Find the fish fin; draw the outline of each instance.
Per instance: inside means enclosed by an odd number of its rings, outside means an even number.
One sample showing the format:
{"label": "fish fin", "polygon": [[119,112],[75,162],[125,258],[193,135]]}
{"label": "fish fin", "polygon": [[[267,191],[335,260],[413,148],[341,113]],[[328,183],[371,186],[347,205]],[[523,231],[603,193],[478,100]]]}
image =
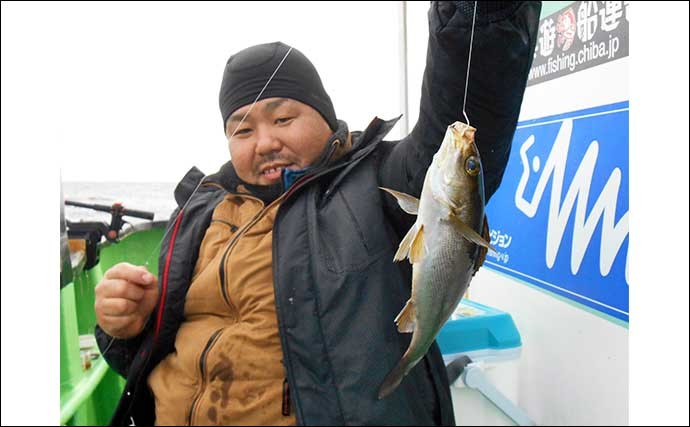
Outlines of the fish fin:
{"label": "fish fin", "polygon": [[[485,260],[487,252],[488,252],[488,248],[479,245],[479,251],[478,256],[475,262],[474,272],[478,271],[478,270],[483,264]],[[484,223],[482,236],[486,241],[490,241],[490,238],[488,222],[486,215],[484,217]],[[495,251],[491,245],[488,246]]]}
{"label": "fish fin", "polygon": [[401,261],[408,257],[412,243],[415,237],[417,230],[417,224],[415,223],[410,229],[401,241],[394,257],[394,261]]}
{"label": "fish fin", "polygon": [[450,222],[454,225],[461,235],[470,241],[480,246],[494,250],[491,246],[489,242],[461,220],[452,214],[448,217]]}
{"label": "fish fin", "polygon": [[394,257],[394,261],[401,261],[409,257],[411,263],[418,262],[425,255],[425,250],[423,236],[423,224],[419,224],[415,223],[410,229],[401,242],[397,251]]}
{"label": "fish fin", "polygon": [[398,203],[402,209],[406,212],[410,214],[417,215],[419,206],[419,199],[407,194],[383,187],[379,187],[380,189],[385,191],[392,195],[397,199]]}
{"label": "fish fin", "polygon": [[378,396],[379,400],[384,398],[394,391],[400,384],[414,364],[410,366],[408,353],[406,352],[395,367],[389,372],[379,389]]}
{"label": "fish fin", "polygon": [[420,262],[426,253],[426,249],[424,243],[424,225],[420,224],[419,228],[415,236],[410,249],[409,258],[410,262],[414,264],[415,263]]}
{"label": "fish fin", "polygon": [[413,299],[409,299],[404,307],[398,315],[396,316],[395,321],[397,328],[400,333],[413,333],[416,325],[416,313],[414,304],[412,300]]}

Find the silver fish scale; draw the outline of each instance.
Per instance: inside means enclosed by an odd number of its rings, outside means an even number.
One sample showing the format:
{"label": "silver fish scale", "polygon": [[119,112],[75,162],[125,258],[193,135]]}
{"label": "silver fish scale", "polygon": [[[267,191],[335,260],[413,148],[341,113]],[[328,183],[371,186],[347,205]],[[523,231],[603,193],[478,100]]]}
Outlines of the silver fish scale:
{"label": "silver fish scale", "polygon": [[475,251],[476,245],[468,241],[462,236],[450,225],[438,226],[437,233],[439,238],[434,246],[426,256],[419,268],[421,277],[428,278],[424,282],[415,284],[420,289],[415,289],[419,297],[427,293],[431,303],[428,307],[438,307],[429,314],[435,315],[436,319],[418,319],[418,323],[431,321],[440,328],[450,315],[461,298],[472,275],[474,260],[469,254]]}

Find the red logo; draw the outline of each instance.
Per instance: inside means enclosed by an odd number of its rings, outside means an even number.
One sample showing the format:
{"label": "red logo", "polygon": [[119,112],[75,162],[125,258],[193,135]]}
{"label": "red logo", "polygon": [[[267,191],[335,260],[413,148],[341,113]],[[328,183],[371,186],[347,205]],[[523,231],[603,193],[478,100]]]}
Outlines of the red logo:
{"label": "red logo", "polygon": [[563,51],[567,51],[572,46],[575,34],[576,34],[576,19],[575,14],[572,8],[569,8],[559,15],[556,26],[557,36],[557,46],[560,47]]}

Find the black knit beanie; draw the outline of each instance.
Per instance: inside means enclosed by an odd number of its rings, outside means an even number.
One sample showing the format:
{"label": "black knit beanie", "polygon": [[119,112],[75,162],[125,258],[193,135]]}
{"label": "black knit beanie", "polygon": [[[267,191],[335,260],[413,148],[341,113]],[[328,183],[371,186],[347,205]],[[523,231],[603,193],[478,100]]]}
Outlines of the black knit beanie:
{"label": "black knit beanie", "polygon": [[[295,48],[285,57],[291,47],[281,42],[276,42],[248,47],[229,58],[225,67],[219,97],[219,103],[223,121],[224,130],[228,119],[233,112],[240,108],[253,103],[274,72],[279,69],[258,100],[274,97],[290,98],[305,103],[319,112],[333,131],[337,128],[337,119],[332,103],[322,84],[319,74],[307,57]],[[278,67],[284,57],[284,62]]]}

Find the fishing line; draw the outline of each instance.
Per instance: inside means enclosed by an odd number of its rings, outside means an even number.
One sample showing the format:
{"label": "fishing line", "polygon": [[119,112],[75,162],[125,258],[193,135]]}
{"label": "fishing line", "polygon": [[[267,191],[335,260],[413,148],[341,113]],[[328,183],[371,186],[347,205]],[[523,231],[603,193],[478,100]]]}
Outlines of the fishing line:
{"label": "fishing line", "polygon": [[[148,266],[152,256],[159,250],[162,243],[169,232],[173,227],[169,227],[161,239],[150,254],[146,259],[146,261],[144,265]],[[185,203],[182,207],[179,212],[181,212],[185,209],[187,205],[191,200],[192,197],[196,192],[207,176],[205,174],[199,182]]]}
{"label": "fishing line", "polygon": [[[291,46],[285,55],[271,75],[266,83],[249,107],[249,108],[235,128],[228,140],[232,139],[235,135],[244,121],[257,103],[271,81],[285,61],[292,50]],[[172,228],[170,227],[163,236],[146,260],[145,265],[149,265],[152,256],[159,250],[161,245]],[[206,174],[204,176],[194,190],[180,210],[182,212],[199,188],[206,178]]]}
{"label": "fishing line", "polygon": [[257,103],[259,99],[282,65],[283,63],[291,52],[293,48],[291,46],[270,77],[245,114],[238,125],[236,127],[229,139],[231,139],[235,134],[240,127],[243,122],[251,111],[256,103]]}
{"label": "fishing line", "polygon": [[477,1],[475,1],[474,4],[472,26],[468,60],[464,97],[462,111],[466,121],[466,123],[469,127],[470,122],[465,110],[469,77],[470,67],[472,52],[473,41],[475,22],[476,17]]}
{"label": "fishing line", "polygon": [[[293,49],[291,46],[287,52],[253,102],[238,124],[228,140],[232,139],[261,96]],[[145,266],[149,266],[151,258],[160,248],[167,235],[173,227],[169,227],[151,253],[146,259]],[[205,174],[199,182],[196,187],[180,210],[180,214],[184,209],[191,200],[193,196],[207,177]],[[113,337],[102,354],[104,356],[112,345],[116,338]]]}
{"label": "fishing line", "polygon": [[105,350],[102,353],[103,356],[105,356],[105,355],[108,351],[116,339],[117,338],[113,337],[112,338],[109,343]]}
{"label": "fishing line", "polygon": [[[468,58],[468,63],[467,67],[465,88],[463,104],[462,112],[465,118],[467,126],[470,126],[470,122],[465,110],[466,104],[467,93],[471,60],[472,52],[474,31],[476,16],[477,0],[474,2],[472,26]],[[465,294],[464,298],[469,298],[469,286]]]}
{"label": "fishing line", "polygon": [[[229,138],[232,139],[253,108],[284,62],[293,49],[291,46],[268,80],[238,124]],[[145,266],[148,266],[152,255],[159,249],[162,243],[172,227],[170,227],[166,232],[163,237],[146,260]],[[180,210],[182,212],[207,176],[205,174]]]}

